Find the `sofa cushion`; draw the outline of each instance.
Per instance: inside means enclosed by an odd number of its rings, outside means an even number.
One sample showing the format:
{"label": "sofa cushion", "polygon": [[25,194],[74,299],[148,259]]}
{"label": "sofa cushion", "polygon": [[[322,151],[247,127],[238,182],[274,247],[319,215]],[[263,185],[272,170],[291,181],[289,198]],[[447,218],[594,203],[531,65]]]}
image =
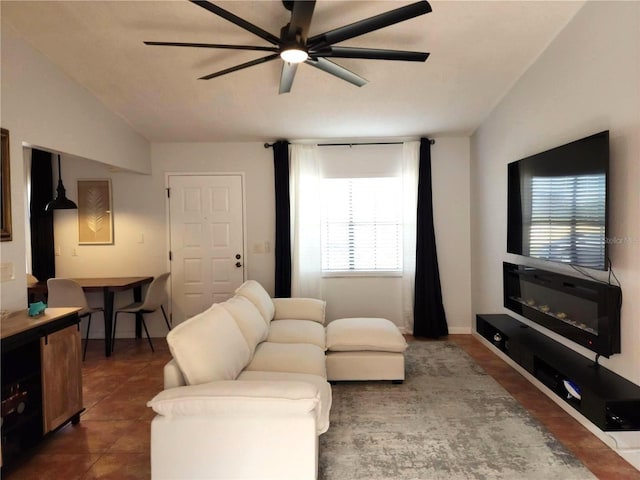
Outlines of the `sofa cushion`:
{"label": "sofa cushion", "polygon": [[240,329],[229,312],[219,305],[215,304],[207,310],[174,327],[167,335],[167,340],[171,353],[179,366],[188,385],[195,385],[220,380],[234,380],[249,361],[252,353]]}
{"label": "sofa cushion", "polygon": [[256,281],[252,280],[248,280],[241,285],[235,292],[238,295],[245,297],[253,303],[260,312],[264,320],[268,324],[273,319],[275,308],[272,300],[267,291]]}
{"label": "sofa cushion", "polygon": [[295,344],[263,342],[256,348],[254,356],[250,363],[246,366],[245,370],[250,371],[268,371],[298,373],[313,374],[326,378],[326,374],[325,357],[323,349],[316,345],[306,344]]}
{"label": "sofa cushion", "polygon": [[258,413],[266,415],[270,413],[276,414],[289,413],[308,413],[317,408],[320,400],[320,395],[316,386],[312,382],[292,381],[288,382],[258,381],[219,381],[165,390],[156,395],[147,405],[160,415],[170,417],[204,415],[225,415]]}
{"label": "sofa cushion", "polygon": [[404,352],[407,347],[407,343],[396,325],[387,319],[379,318],[345,318],[332,321],[326,326],[326,346],[328,351],[373,351],[396,352]]}
{"label": "sofa cushion", "polygon": [[315,321],[307,320],[273,320],[270,324],[268,334],[267,341],[277,343],[306,343],[316,345],[325,350],[325,330],[322,324]]}
{"label": "sofa cushion", "polygon": [[269,329],[260,313],[253,303],[246,298],[241,296],[235,296],[220,304],[224,308],[232,315],[239,327],[250,349],[252,355],[257,344],[267,339]]}
{"label": "sofa cushion", "polygon": [[238,380],[243,381],[272,381],[281,382],[286,381],[288,382],[293,381],[308,382],[316,386],[320,394],[320,407],[317,419],[317,433],[321,434],[327,431],[329,427],[329,416],[332,403],[332,398],[331,385],[322,377],[317,375],[294,373],[271,372],[253,371],[244,371],[239,375]]}
{"label": "sofa cushion", "polygon": [[274,298],[273,301],[275,309],[274,319],[291,319],[312,320],[324,324],[325,320],[326,301],[312,298]]}

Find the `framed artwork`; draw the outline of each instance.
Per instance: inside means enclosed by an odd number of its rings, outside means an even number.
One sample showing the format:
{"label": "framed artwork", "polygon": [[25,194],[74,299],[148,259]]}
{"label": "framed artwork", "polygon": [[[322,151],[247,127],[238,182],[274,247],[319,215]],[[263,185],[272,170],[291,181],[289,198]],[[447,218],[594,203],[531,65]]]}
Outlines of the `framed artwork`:
{"label": "framed artwork", "polygon": [[88,179],[84,180],[78,180],[78,222],[79,244],[84,245],[105,245],[114,243],[113,230],[112,198],[111,193],[111,183],[109,179]]}
{"label": "framed artwork", "polygon": [[12,241],[11,205],[11,193],[10,188],[11,184],[10,175],[9,137],[9,132],[2,127],[1,132],[0,172],[1,177],[0,208],[1,212],[0,229],[0,241]]}

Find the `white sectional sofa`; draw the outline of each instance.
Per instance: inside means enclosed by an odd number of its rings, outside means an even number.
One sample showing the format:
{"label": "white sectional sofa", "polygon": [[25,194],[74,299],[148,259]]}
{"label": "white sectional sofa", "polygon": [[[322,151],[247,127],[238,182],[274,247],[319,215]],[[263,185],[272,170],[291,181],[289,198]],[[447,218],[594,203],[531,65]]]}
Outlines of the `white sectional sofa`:
{"label": "white sectional sofa", "polygon": [[331,401],[331,385],[327,382],[325,362],[325,302],[317,299],[272,299],[256,281],[247,281],[237,291],[234,297],[203,312],[177,326],[168,334],[167,339],[173,358],[164,368],[165,389],[147,404],[157,413],[151,424],[151,463],[153,479],[194,479],[311,480],[317,477],[318,436],[328,430]]}
{"label": "white sectional sofa", "polygon": [[164,390],[147,403],[157,413],[151,424],[151,457],[152,479],[199,480],[209,479],[226,480],[313,480],[317,477],[318,457],[318,436],[328,430],[331,404],[331,387],[327,380],[392,380],[400,383],[404,378],[404,352],[407,345],[398,328],[390,320],[375,318],[351,318],[335,320],[325,329],[325,302],[317,299],[301,298],[272,299],[259,283],[249,280],[237,289],[235,296],[187,320],[170,331],[166,338],[173,358],[164,368]]}

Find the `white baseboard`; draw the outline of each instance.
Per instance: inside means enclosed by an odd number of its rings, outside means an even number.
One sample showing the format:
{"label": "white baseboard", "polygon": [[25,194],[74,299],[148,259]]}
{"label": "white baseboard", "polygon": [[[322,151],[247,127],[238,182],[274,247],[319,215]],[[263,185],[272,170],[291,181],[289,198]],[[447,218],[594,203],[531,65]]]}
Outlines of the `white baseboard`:
{"label": "white baseboard", "polygon": [[637,469],[640,470],[640,431],[621,431],[619,432],[605,432],[615,443],[614,450]]}
{"label": "white baseboard", "polygon": [[463,327],[449,327],[448,329],[450,334],[471,334],[472,332],[472,327],[470,326],[467,326]]}

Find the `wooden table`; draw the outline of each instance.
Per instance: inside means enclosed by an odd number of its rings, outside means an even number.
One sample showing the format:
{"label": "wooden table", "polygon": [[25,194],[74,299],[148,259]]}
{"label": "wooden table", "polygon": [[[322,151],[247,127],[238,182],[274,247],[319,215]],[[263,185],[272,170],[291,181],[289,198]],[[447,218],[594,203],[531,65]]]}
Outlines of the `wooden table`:
{"label": "wooden table", "polygon": [[[154,277],[148,276],[142,276],[138,277],[107,277],[85,278],[73,278],[73,280],[80,284],[85,292],[103,292],[103,298],[105,331],[105,356],[109,357],[111,354],[111,341],[114,311],[114,299],[115,293],[129,290],[133,291],[134,302],[138,302],[142,301],[142,287],[147,284],[151,283]],[[46,280],[28,285],[28,290],[30,301],[36,295],[47,295],[47,289]],[[141,335],[141,319],[138,314],[136,317],[136,336],[138,339]]]}

